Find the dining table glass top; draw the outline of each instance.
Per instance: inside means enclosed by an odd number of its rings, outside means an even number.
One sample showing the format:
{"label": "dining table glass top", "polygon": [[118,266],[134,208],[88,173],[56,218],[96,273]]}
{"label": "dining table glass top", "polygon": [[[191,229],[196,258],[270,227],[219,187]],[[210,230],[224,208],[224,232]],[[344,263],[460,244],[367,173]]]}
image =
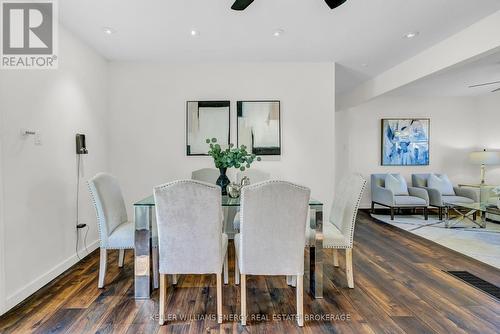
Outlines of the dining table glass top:
{"label": "dining table glass top", "polygon": [[[222,197],[222,206],[225,207],[239,207],[240,205],[240,197],[236,198],[232,198],[226,195]],[[155,196],[151,195],[135,203],[134,202],[134,206],[154,206],[155,204],[154,197]],[[309,202],[309,206],[318,206],[323,205],[323,203],[319,201],[312,198],[311,198]]]}

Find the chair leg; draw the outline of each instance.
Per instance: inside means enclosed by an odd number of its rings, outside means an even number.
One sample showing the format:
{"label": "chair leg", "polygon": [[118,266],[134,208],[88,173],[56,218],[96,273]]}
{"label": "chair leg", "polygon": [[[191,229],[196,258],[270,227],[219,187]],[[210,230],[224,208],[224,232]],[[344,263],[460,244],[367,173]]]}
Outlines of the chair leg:
{"label": "chair leg", "polygon": [[125,249],[120,249],[119,252],[118,263],[118,267],[123,267],[124,261]]}
{"label": "chair leg", "polygon": [[246,306],[246,275],[242,274],[241,275],[240,281],[241,289],[241,322],[242,326],[245,326],[246,324],[247,313]]}
{"label": "chair leg", "polygon": [[238,259],[235,255],[235,285],[239,285],[240,283],[240,275],[238,261]]}
{"label": "chair leg", "polygon": [[297,280],[296,295],[297,311],[297,320],[299,328],[304,326],[304,321],[303,300],[303,275],[298,275],[296,276]]}
{"label": "chair leg", "polygon": [[438,211],[439,209],[439,220],[443,220],[443,208],[441,207],[439,207]]}
{"label": "chair leg", "polygon": [[392,206],[390,209],[391,220],[394,220],[394,209]]}
{"label": "chair leg", "polygon": [[296,283],[296,279],[294,275],[287,275],[286,277],[287,285],[294,287],[296,287],[297,281]]}
{"label": "chair leg", "polygon": [[228,279],[229,274],[228,263],[228,252],[226,251],[223,267],[224,275],[224,284],[228,284],[229,282],[229,277]]}
{"label": "chair leg", "polygon": [[166,274],[160,274],[160,288],[159,309],[159,324],[160,326],[164,324],[165,322],[165,309],[166,297],[167,281]]}
{"label": "chair leg", "polygon": [[217,279],[217,315],[218,323],[221,324],[222,324],[223,320],[222,309],[222,276],[219,272],[217,275],[216,273]]}
{"label": "chair leg", "polygon": [[375,204],[373,201],[371,204],[371,213],[375,213]]}
{"label": "chair leg", "polygon": [[424,207],[424,217],[427,222],[428,219],[428,208],[426,207]]}
{"label": "chair leg", "polygon": [[104,286],[106,273],[107,267],[107,249],[103,248],[100,248],[100,266],[99,271],[98,288],[103,288]]}
{"label": "chair leg", "polygon": [[345,252],[346,260],[346,274],[348,286],[350,289],[354,288],[353,270],[352,259],[352,248],[348,248],[350,249],[346,249],[346,254]]}
{"label": "chair leg", "polygon": [[157,289],[159,284],[159,258],[158,247],[154,247],[152,250],[152,254],[153,276],[153,285],[155,289]]}
{"label": "chair leg", "polygon": [[333,263],[334,267],[339,267],[338,251],[337,249],[333,249]]}

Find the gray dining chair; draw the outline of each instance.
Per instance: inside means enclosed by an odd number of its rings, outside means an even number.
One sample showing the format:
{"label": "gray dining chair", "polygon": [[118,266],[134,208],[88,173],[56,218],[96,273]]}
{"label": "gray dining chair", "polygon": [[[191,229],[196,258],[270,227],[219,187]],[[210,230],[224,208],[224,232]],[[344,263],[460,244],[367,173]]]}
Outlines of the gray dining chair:
{"label": "gray dining chair", "polygon": [[123,267],[125,249],[134,249],[134,242],[135,228],[134,223],[128,220],[125,204],[118,181],[114,176],[106,173],[99,173],[87,182],[96,213],[100,242],[100,262],[98,284],[99,289],[104,287],[107,265],[107,250],[119,250],[119,267]]}
{"label": "gray dining chair", "polygon": [[304,326],[303,301],[304,250],[305,242],[305,232],[310,194],[310,189],[289,182],[272,180],[247,186],[242,189],[240,214],[241,222],[241,231],[234,238],[236,254],[235,269],[236,284],[241,283],[241,325],[246,325],[247,314],[246,307],[246,275],[273,275],[296,276],[297,321],[299,326]]}
{"label": "gray dining chair", "polygon": [[226,234],[222,233],[222,213],[221,192],[219,187],[208,183],[192,180],[181,180],[154,187],[154,193],[158,234],[160,283],[159,322],[161,326],[165,323],[166,274],[216,274],[217,296],[217,314],[218,322],[222,323],[222,273],[224,269],[224,283],[228,282],[228,264],[227,251],[228,239]]}
{"label": "gray dining chair", "polygon": [[[333,263],[335,267],[339,267],[338,250],[345,249],[345,266],[347,282],[349,288],[354,288],[353,266],[352,262],[354,230],[359,207],[367,182],[365,178],[358,174],[353,174],[342,179],[335,192],[329,220],[323,224],[323,248],[333,248]],[[308,226],[307,240],[308,246],[314,246],[315,242],[315,235],[313,230]]]}
{"label": "gray dining chair", "polygon": [[[271,174],[267,172],[257,169],[246,169],[245,171],[241,171],[237,173],[237,182],[239,185],[244,177],[248,177],[250,184],[253,184],[269,180],[271,178]],[[240,218],[239,211],[237,211],[234,217],[233,223],[233,227],[235,231],[238,231],[240,227]]]}
{"label": "gray dining chair", "polygon": [[218,169],[212,168],[205,168],[197,170],[196,170],[192,172],[192,174],[191,179],[208,183],[213,184],[215,184],[220,175],[220,171]]}

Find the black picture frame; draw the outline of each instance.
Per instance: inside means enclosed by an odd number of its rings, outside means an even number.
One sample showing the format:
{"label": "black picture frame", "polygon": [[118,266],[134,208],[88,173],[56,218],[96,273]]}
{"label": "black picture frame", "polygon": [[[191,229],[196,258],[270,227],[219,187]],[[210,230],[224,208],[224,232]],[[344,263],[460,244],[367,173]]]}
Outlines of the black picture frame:
{"label": "black picture frame", "polygon": [[260,149],[255,149],[254,147],[250,147],[250,153],[252,153],[261,156],[280,156],[282,151],[281,124],[281,104],[280,100],[247,100],[243,101],[237,101],[237,114],[236,121],[237,119],[236,125],[237,129],[236,130],[237,144],[238,148],[241,145],[239,136],[240,132],[240,126],[238,120],[242,116],[243,108],[243,103],[277,103],[278,105],[278,147],[275,147],[267,149],[262,148]]}
{"label": "black picture frame", "polygon": [[[190,101],[186,101],[186,156],[208,156],[208,153],[196,153],[192,153],[189,140],[189,103],[198,103],[198,108],[202,107],[211,107],[215,108],[226,107],[228,108],[227,130],[228,132],[227,141],[227,146],[229,146],[231,139],[230,137],[231,133],[231,105],[230,101],[226,100],[202,101],[196,101],[192,100]],[[209,148],[207,143],[207,152],[208,152]],[[226,143],[220,143],[218,144],[225,145]]]}

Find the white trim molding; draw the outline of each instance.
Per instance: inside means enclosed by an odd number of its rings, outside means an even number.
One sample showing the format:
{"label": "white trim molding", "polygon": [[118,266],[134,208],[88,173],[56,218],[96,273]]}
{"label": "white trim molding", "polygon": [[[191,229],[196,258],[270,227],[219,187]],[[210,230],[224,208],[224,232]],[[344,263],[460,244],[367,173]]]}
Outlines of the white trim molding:
{"label": "white trim molding", "polygon": [[[36,279],[32,281],[10,295],[5,298],[4,307],[1,312],[0,315],[5,313],[29,297],[34,293],[40,289],[74,265],[79,262],[79,259],[76,253],[71,256],[54,267]],[[87,246],[89,254],[99,247],[99,239]]]}

